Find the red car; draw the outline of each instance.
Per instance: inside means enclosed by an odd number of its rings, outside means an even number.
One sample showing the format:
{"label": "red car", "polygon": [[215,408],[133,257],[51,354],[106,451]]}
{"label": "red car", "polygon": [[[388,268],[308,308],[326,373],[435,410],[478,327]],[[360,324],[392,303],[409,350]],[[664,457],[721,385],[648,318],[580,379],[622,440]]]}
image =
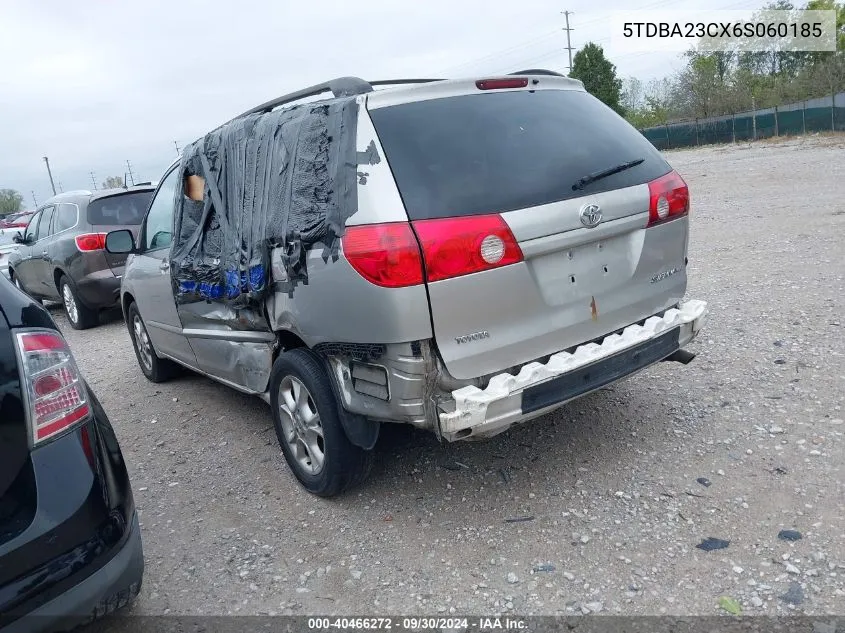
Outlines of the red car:
{"label": "red car", "polygon": [[25,228],[27,225],[31,216],[33,215],[33,211],[26,211],[13,214],[11,214],[0,220],[0,228]]}

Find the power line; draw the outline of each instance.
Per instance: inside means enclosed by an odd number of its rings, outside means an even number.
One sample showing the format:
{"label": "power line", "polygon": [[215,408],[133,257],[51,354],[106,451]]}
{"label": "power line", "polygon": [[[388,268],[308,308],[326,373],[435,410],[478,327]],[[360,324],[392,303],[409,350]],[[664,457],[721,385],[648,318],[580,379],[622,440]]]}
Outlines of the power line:
{"label": "power line", "polygon": [[491,53],[482,57],[447,68],[440,71],[441,74],[448,74],[452,71],[462,68],[471,67],[480,63],[523,48],[533,45],[542,41],[558,35],[558,31],[556,30],[536,37],[517,45]]}
{"label": "power line", "polygon": [[[664,51],[638,51],[640,52],[628,53],[620,55],[614,55],[612,61],[616,61],[622,59],[631,59],[661,53]],[[512,66],[526,66],[552,57],[558,54],[558,50],[550,52],[521,62]],[[755,2],[755,0],[745,0],[722,7],[714,7],[711,11],[717,11],[734,9],[739,8],[745,9],[753,7],[747,6],[749,2]],[[661,0],[663,1],[644,6],[637,10],[652,8],[659,6],[669,6],[676,3],[681,0]],[[584,22],[579,24],[579,28],[589,24],[601,21],[606,21],[608,17],[604,17]],[[612,38],[608,36],[600,39],[590,41],[597,44],[609,42]]]}
{"label": "power line", "polygon": [[559,50],[555,50],[540,56],[532,58],[521,62],[519,64],[511,65],[505,69],[495,72],[504,73],[514,70],[512,69],[518,66],[521,68],[531,66],[537,62],[545,60],[554,57],[559,56]]}

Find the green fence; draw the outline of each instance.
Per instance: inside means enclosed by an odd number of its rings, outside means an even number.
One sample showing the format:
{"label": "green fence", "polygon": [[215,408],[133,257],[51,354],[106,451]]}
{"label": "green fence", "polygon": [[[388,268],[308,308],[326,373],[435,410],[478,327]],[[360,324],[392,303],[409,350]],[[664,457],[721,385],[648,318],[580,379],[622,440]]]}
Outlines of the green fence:
{"label": "green fence", "polygon": [[658,149],[667,149],[753,140],[778,136],[789,136],[824,131],[845,131],[845,92],[831,96],[726,116],[665,124],[641,130],[642,134]]}

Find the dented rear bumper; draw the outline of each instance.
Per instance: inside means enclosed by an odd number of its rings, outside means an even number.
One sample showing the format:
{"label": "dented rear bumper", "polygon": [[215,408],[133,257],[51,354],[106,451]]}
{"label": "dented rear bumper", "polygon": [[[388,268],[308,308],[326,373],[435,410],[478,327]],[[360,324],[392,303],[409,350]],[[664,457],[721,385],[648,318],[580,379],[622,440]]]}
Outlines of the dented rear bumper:
{"label": "dented rear bumper", "polygon": [[[590,343],[577,347],[572,353],[560,352],[552,355],[546,363],[533,362],[523,366],[517,375],[504,373],[493,376],[485,388],[465,386],[451,392],[455,410],[439,411],[440,435],[450,441],[496,435],[514,424],[540,416],[569,401],[638,371],[671,355],[694,338],[704,325],[708,306],[703,301],[691,300],[643,322],[626,327],[622,332],[605,337],[600,343]],[[453,402],[440,402],[450,408]]]}

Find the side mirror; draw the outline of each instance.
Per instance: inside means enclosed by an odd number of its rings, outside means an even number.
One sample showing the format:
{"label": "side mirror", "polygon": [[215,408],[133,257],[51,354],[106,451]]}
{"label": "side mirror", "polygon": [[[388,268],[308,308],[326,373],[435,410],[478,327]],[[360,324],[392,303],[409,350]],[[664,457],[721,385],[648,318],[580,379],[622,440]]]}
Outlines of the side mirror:
{"label": "side mirror", "polygon": [[23,244],[26,242],[25,241],[20,231],[17,231],[13,237],[13,242],[19,244]]}
{"label": "side mirror", "polygon": [[134,237],[130,230],[116,230],[106,234],[105,247],[106,251],[112,254],[128,254],[134,252],[135,248]]}

